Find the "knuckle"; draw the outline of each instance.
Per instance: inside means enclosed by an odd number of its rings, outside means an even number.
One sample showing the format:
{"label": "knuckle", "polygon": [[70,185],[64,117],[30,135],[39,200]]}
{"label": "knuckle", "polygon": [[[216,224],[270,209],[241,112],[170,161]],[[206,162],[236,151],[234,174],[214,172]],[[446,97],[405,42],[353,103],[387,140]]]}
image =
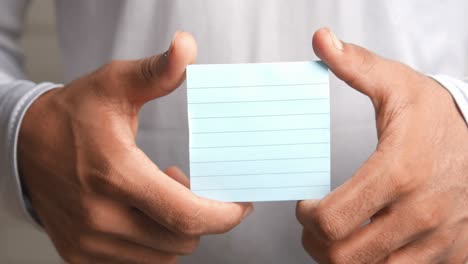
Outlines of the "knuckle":
{"label": "knuckle", "polygon": [[396,170],[390,177],[391,186],[393,186],[393,189],[396,194],[402,194],[406,193],[408,188],[408,184],[409,180],[407,179],[410,177],[406,177],[406,173],[402,170]]}
{"label": "knuckle", "polygon": [[92,168],[86,174],[86,185],[88,185],[90,189],[98,193],[109,189],[109,184],[108,186],[109,181],[107,175],[106,177],[105,173],[100,170]]}
{"label": "knuckle", "polygon": [[398,165],[391,170],[389,177],[390,184],[392,187],[394,193],[398,195],[406,194],[410,192],[417,186],[418,186],[418,182],[417,178],[415,174],[411,173],[412,169],[412,165],[404,161]]}
{"label": "knuckle", "polygon": [[101,207],[94,205],[87,205],[84,210],[84,215],[83,219],[82,224],[85,230],[95,231],[100,232],[104,232],[108,229],[108,225],[106,223],[107,221],[101,216],[103,215],[101,209]]}
{"label": "knuckle", "polygon": [[416,213],[415,220],[415,225],[423,232],[431,231],[436,229],[440,225],[441,221],[440,213],[438,209],[433,206],[423,206],[416,209],[413,211]]}
{"label": "knuckle", "polygon": [[163,75],[168,56],[168,52],[158,55],[154,56],[141,60],[140,65],[141,76],[142,76],[144,81],[150,83],[156,78],[157,78]]}
{"label": "knuckle", "polygon": [[382,61],[382,60],[377,58],[376,55],[373,54],[369,51],[365,50],[362,54],[362,60],[360,66],[358,67],[359,73],[360,71],[361,76],[367,76],[372,74],[378,67]]}
{"label": "knuckle", "polygon": [[340,222],[338,221],[338,217],[333,213],[332,209],[328,209],[320,205],[316,209],[314,213],[314,217],[318,228],[324,238],[329,241],[337,241],[342,237],[341,226]]}
{"label": "knuckle", "polygon": [[96,192],[99,193],[114,194],[120,192],[123,185],[123,181],[124,179],[110,163],[102,160],[100,167],[93,167],[87,171],[87,175],[88,181],[91,189]]}
{"label": "knuckle", "polygon": [[141,76],[143,77],[143,80],[149,83],[158,73],[153,66],[154,62],[155,64],[155,58],[153,57],[149,57],[151,58],[148,58],[141,60],[140,65]]}
{"label": "knuckle", "polygon": [[354,48],[349,51],[353,54],[345,59],[351,64],[355,64],[353,60],[357,57],[359,57],[361,61],[357,65],[355,69],[355,74],[351,75],[348,79],[345,80],[349,85],[353,87],[357,85],[361,80],[368,77],[377,67],[377,65],[382,61],[378,57],[369,51],[359,47],[355,46],[349,46]]}
{"label": "knuckle", "polygon": [[100,219],[92,214],[87,214],[83,222],[84,225],[86,229],[90,230],[97,231],[101,229]]}
{"label": "knuckle", "polygon": [[105,159],[100,159],[96,162],[100,165],[96,166],[94,163],[90,163],[86,161],[81,161],[83,162],[77,164],[76,173],[79,179],[80,183],[84,186],[90,188],[88,189],[99,191],[99,187],[104,187],[107,183],[107,179],[106,175],[108,170],[109,165],[107,163]]}

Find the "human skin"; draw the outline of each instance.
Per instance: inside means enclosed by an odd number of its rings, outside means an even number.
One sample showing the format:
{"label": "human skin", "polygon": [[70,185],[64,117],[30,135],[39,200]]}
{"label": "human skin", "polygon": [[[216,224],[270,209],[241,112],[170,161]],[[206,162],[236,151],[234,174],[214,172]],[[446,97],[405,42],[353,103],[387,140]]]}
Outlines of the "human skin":
{"label": "human skin", "polygon": [[468,259],[468,128],[450,94],[436,81],[400,63],[382,58],[358,46],[340,41],[327,29],[322,29],[315,33],[313,40],[314,51],[329,67],[332,72],[350,86],[369,97],[375,107],[378,144],[375,151],[350,179],[321,200],[300,201],[297,205],[297,218],[303,226],[303,246],[314,259],[321,263],[466,263]]}
{"label": "human skin", "polygon": [[226,203],[203,199],[194,195],[188,188],[189,180],[176,166],[161,171],[134,143],[138,127],[138,113],[143,104],[168,94],[179,86],[184,79],[186,65],[195,62],[196,46],[193,36],[184,32],[177,32],[168,51],[164,54],[136,61],[114,61],[98,70],[75,81],[62,88],[53,90],[40,97],[28,110],[21,126],[18,145],[18,163],[22,181],[29,193],[32,204],[44,228],[61,256],[69,263],[176,263],[178,255],[190,254],[196,249],[201,235],[227,232],[241,222],[252,210],[252,203]]}

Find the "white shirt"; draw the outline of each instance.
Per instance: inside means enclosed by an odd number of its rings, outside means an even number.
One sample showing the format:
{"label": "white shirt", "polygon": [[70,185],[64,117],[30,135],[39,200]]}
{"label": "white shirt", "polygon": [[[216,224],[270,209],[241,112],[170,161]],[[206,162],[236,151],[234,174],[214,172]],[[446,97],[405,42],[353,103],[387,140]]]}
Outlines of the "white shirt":
{"label": "white shirt", "polygon": [[[419,71],[432,75],[451,92],[465,118],[468,118],[468,84],[462,80],[468,75],[468,34],[466,16],[468,2],[462,0],[434,1],[429,4],[424,0],[366,1],[272,0],[240,1],[218,0],[192,1],[174,0],[169,1],[143,0],[56,0],[58,32],[63,54],[66,81],[70,81],[99,67],[112,59],[135,59],[163,52],[167,47],[174,31],[181,29],[193,33],[199,45],[198,63],[276,62],[315,59],[310,43],[313,32],[323,25],[333,29],[341,39],[361,45],[385,57],[404,62]],[[17,40],[20,35],[24,10],[29,0],[1,0],[0,6],[0,208],[21,220],[29,217],[24,208],[16,164],[16,140],[22,117],[30,104],[44,92],[57,85],[48,83],[36,84],[25,81]],[[300,227],[295,218],[295,202],[257,203],[254,214],[229,234],[204,237],[199,248],[193,256],[182,258],[182,263],[304,263],[310,260],[300,245]],[[332,185],[336,187],[350,177],[374,149],[376,142],[374,111],[368,99],[334,77],[331,82]],[[141,112],[137,143],[161,168],[175,164],[188,172],[188,158],[187,117],[184,84],[177,91],[170,95],[147,104]]]}

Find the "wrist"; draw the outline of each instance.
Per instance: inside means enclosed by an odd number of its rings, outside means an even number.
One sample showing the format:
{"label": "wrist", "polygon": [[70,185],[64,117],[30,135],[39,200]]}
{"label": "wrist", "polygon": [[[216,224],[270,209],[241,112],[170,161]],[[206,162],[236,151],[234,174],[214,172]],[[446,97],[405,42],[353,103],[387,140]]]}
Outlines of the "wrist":
{"label": "wrist", "polygon": [[[42,153],[39,149],[30,148],[34,146],[32,138],[36,134],[41,133],[45,134],[48,131],[41,128],[45,127],[40,123],[50,123],[47,121],[55,112],[50,108],[51,102],[56,95],[60,91],[56,86],[43,93],[33,101],[26,111],[21,121],[19,129],[16,153],[17,171],[21,188],[23,201],[27,211],[34,221],[42,227],[39,217],[33,207],[31,196],[30,188],[28,178],[24,173],[25,169],[28,165],[27,158],[24,156],[29,156],[28,153],[35,153],[40,155],[44,154],[47,155],[47,153]],[[53,130],[53,126],[47,129]],[[31,175],[30,177],[38,176],[37,174],[35,175]]]}

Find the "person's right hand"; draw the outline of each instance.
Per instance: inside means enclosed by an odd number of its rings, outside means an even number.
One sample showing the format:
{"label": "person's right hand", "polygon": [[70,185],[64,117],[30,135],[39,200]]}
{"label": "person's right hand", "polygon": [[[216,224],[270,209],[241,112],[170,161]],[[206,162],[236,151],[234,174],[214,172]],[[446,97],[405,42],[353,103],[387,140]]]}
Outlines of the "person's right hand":
{"label": "person's right hand", "polygon": [[19,170],[24,184],[29,193],[33,207],[60,255],[67,261],[73,263],[175,263],[178,255],[189,254],[196,248],[200,235],[222,233],[234,228],[252,209],[252,204],[228,203],[218,202],[197,197],[188,188],[188,178],[174,166],[162,172],[135,144],[138,122],[138,112],[144,103],[167,94],[179,86],[184,79],[186,65],[194,62],[196,55],[196,43],[189,33],[180,32],[174,36],[170,49],[164,54],[136,61],[115,61],[88,75],[77,80],[62,88],[51,91],[40,97],[27,112],[21,126],[18,145]]}

